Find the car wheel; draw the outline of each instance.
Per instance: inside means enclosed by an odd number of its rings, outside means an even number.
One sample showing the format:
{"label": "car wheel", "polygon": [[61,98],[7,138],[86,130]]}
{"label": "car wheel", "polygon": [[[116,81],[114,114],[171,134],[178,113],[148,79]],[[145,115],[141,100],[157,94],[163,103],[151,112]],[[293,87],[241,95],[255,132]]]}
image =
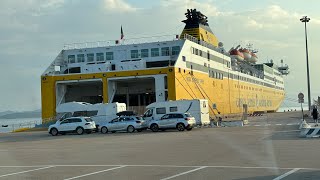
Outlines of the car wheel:
{"label": "car wheel", "polygon": [[84,133],[84,129],[82,127],[78,127],[76,130],[76,132],[78,135],[82,135]]}
{"label": "car wheel", "polygon": [[150,129],[154,132],[158,132],[159,130],[159,126],[156,124],[152,124],[150,127]]}
{"label": "car wheel", "polygon": [[180,123],[179,124],[178,123],[176,127],[178,131],[184,131],[185,129],[185,128],[184,124]]}
{"label": "car wheel", "polygon": [[58,131],[56,128],[52,128],[50,131],[50,134],[53,136],[57,136],[59,132]]}
{"label": "car wheel", "polygon": [[136,131],[141,132],[142,132],[142,129],[139,129]]}
{"label": "car wheel", "polygon": [[135,128],[131,125],[127,127],[127,132],[132,133],[135,131]]}
{"label": "car wheel", "polygon": [[107,127],[103,126],[101,129],[101,133],[104,134],[108,133],[108,131]]}

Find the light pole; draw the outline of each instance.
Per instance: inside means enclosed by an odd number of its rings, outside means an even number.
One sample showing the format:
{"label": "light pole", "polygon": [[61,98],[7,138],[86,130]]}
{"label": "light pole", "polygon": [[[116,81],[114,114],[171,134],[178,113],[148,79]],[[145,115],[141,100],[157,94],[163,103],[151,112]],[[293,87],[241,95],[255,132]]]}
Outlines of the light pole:
{"label": "light pole", "polygon": [[309,112],[311,109],[311,100],[310,85],[309,69],[308,53],[308,49],[307,34],[307,25],[306,27],[307,22],[311,21],[309,20],[311,19],[306,16],[304,16],[299,20],[305,24],[305,32],[306,48],[306,54],[307,70],[307,77],[308,93],[308,102]]}

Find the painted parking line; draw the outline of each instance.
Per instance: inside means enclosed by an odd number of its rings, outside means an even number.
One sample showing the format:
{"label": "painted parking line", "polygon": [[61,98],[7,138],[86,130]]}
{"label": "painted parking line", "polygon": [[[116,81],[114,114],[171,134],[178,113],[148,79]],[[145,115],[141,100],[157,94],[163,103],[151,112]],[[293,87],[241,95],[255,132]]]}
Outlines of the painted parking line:
{"label": "painted parking line", "polygon": [[296,168],[294,169],[293,169],[290,171],[284,174],[273,179],[274,180],[280,180],[295,172],[299,170],[300,170],[300,168]]}
{"label": "painted parking line", "polygon": [[161,179],[162,180],[168,180],[179,176],[187,174],[193,172],[206,168],[208,166],[204,166],[191,170],[187,171],[177,174],[176,175]]}
{"label": "painted parking line", "polygon": [[[220,168],[241,169],[276,169],[289,170],[296,169],[307,170],[311,170],[320,171],[320,168],[306,167],[287,167],[267,166],[251,166],[221,165],[179,165],[159,164],[112,164],[114,165],[108,164],[96,164],[98,165],[92,164],[83,164],[79,165],[75,164],[69,164],[61,165],[63,164],[58,164],[56,165],[48,165],[20,166],[0,166],[0,168],[3,167],[11,168],[18,167],[42,167],[46,168],[53,167],[123,167],[121,166],[128,167],[160,167],[181,168],[199,168],[203,167],[212,168]],[[301,131],[299,130],[291,130],[287,131],[274,131],[277,132],[288,132]]]}
{"label": "painted parking line", "polygon": [[49,166],[45,167],[34,169],[23,171],[13,173],[2,175],[1,174],[0,179],[1,177],[5,177],[14,175],[26,173],[40,170],[51,168],[56,167],[54,166]]}
{"label": "painted parking line", "polygon": [[127,166],[118,166],[120,167],[116,167],[104,170],[94,172],[82,175],[69,178],[65,179],[66,180],[70,180],[79,178],[88,176],[100,173],[114,170],[126,167]]}

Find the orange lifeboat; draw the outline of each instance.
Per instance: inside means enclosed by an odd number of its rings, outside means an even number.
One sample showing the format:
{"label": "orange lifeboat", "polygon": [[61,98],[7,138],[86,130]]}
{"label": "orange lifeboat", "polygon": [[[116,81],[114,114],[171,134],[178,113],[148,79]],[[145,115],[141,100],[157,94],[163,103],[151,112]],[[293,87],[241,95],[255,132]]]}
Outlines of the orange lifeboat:
{"label": "orange lifeboat", "polygon": [[244,56],[243,53],[236,49],[234,49],[230,51],[230,56],[235,59],[239,61],[243,61],[244,60]]}
{"label": "orange lifeboat", "polygon": [[252,63],[256,63],[258,59],[257,55],[255,53],[251,52],[251,57],[249,61],[250,62]]}
{"label": "orange lifeboat", "polygon": [[242,54],[243,52],[244,58],[244,60],[249,61],[250,60],[252,56],[250,51],[249,50],[245,48],[242,48],[239,50]]}

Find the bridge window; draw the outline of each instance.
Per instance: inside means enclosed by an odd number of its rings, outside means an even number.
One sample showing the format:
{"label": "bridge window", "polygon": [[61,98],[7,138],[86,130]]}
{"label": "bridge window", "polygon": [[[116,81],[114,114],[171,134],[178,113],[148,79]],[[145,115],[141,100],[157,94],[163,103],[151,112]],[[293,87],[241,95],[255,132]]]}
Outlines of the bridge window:
{"label": "bridge window", "polygon": [[159,56],[159,48],[152,48],[151,51],[151,57],[155,57]]}
{"label": "bridge window", "polygon": [[138,50],[131,50],[131,58],[138,58],[139,57],[138,54]]}
{"label": "bridge window", "polygon": [[96,53],[96,61],[104,61],[104,53]]}
{"label": "bridge window", "polygon": [[113,60],[114,59],[114,55],[113,52],[106,52],[106,60]]}
{"label": "bridge window", "polygon": [[78,63],[85,62],[85,59],[84,54],[78,54],[77,57],[77,61]]}
{"label": "bridge window", "polygon": [[169,56],[170,55],[169,48],[170,47],[162,47],[161,50],[161,56]]}
{"label": "bridge window", "polygon": [[75,55],[68,55],[68,62],[71,63],[75,63]]}
{"label": "bridge window", "polygon": [[149,49],[141,49],[141,58],[149,57]]}
{"label": "bridge window", "polygon": [[173,46],[172,49],[172,55],[178,55],[180,51],[180,46]]}
{"label": "bridge window", "polygon": [[93,53],[89,53],[88,55],[87,53],[87,62],[93,62],[94,60],[94,54]]}

